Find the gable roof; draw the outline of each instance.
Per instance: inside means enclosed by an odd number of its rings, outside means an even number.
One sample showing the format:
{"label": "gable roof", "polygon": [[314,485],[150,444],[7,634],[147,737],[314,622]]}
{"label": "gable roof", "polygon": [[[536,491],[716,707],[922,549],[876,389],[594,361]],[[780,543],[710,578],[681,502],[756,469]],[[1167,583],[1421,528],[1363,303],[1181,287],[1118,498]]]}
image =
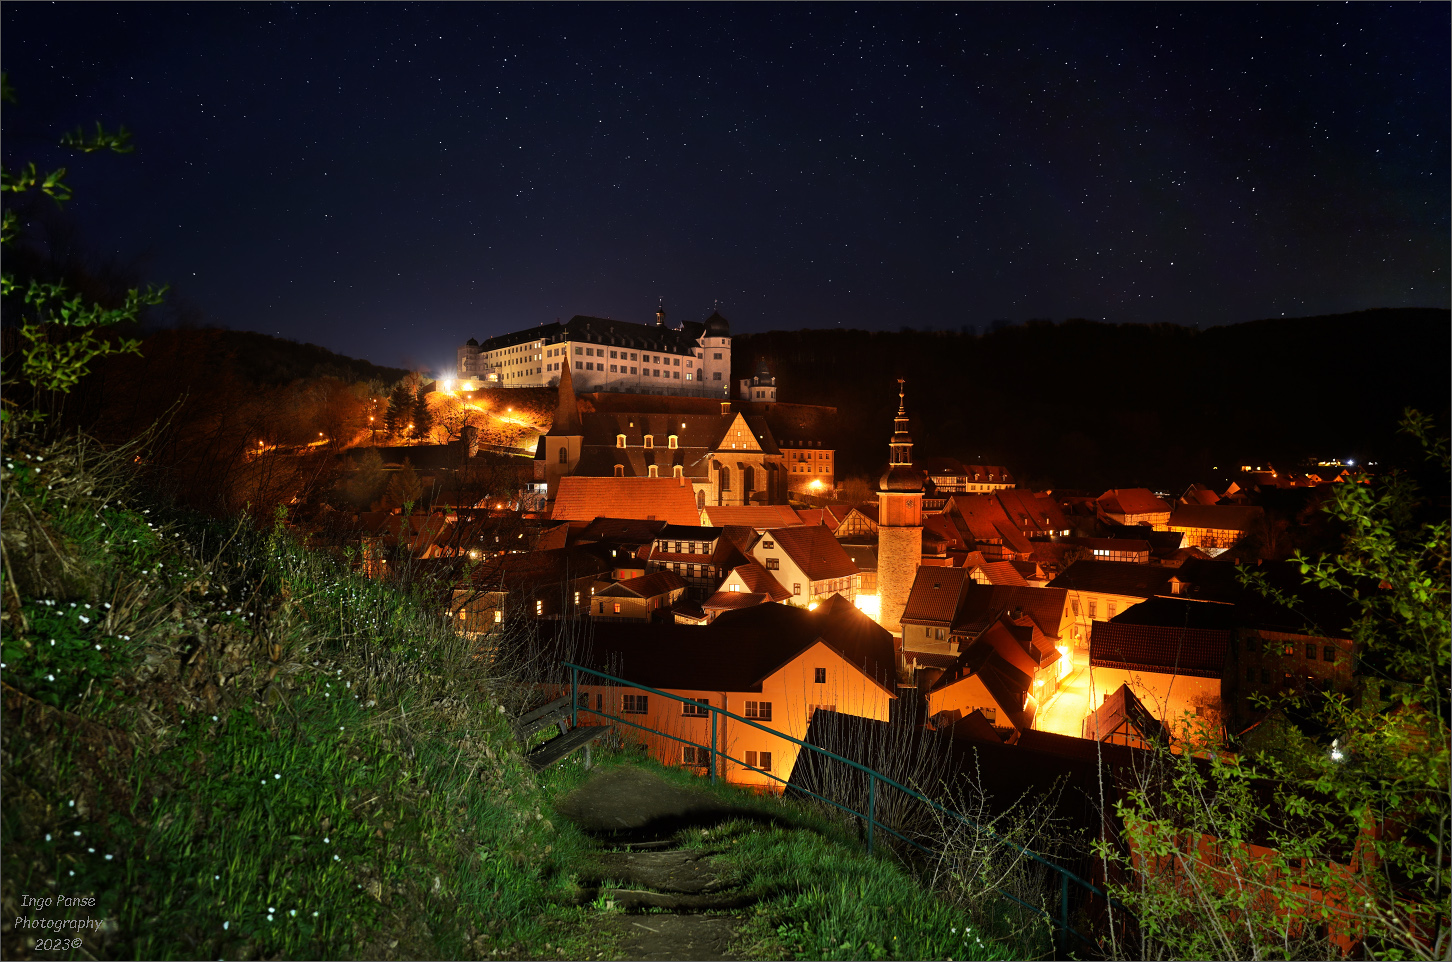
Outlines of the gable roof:
{"label": "gable roof", "polygon": [[666,525],[664,521],[629,518],[605,517],[591,518],[575,539],[576,543],[610,542],[639,545],[651,542]]}
{"label": "gable roof", "polygon": [[1171,513],[1168,524],[1174,527],[1226,530],[1245,532],[1253,529],[1264,516],[1264,510],[1261,506],[1246,505],[1186,504],[1179,506]]}
{"label": "gable roof", "polygon": [[1102,742],[1117,733],[1127,721],[1146,741],[1156,741],[1167,746],[1172,738],[1167,730],[1125,683],[1105,698],[1104,702],[1084,720],[1085,738]]}
{"label": "gable roof", "polygon": [[1021,731],[1031,728],[1037,709],[1036,701],[1028,697],[1032,686],[1030,676],[1014,666],[1001,655],[994,644],[986,639],[979,639],[965,649],[956,660],[931,687],[929,691],[939,691],[972,676],[980,678],[989,694],[1003,711],[1013,727]]}
{"label": "gable roof", "polygon": [[769,530],[764,536],[773,538],[781,549],[786,552],[802,571],[805,576],[813,581],[846,577],[857,574],[858,570],[830,530],[821,526],[801,526]]}
{"label": "gable roof", "polygon": [[704,611],[722,611],[750,607],[761,604],[767,603],[773,600],[769,595],[761,593],[718,591],[708,598],[701,606]]}
{"label": "gable roof", "polygon": [[803,521],[791,507],[782,505],[708,506],[700,510],[708,524],[719,526],[739,526],[755,528],[778,528],[803,525]]}
{"label": "gable roof", "polygon": [[733,574],[737,575],[750,592],[766,594],[772,601],[784,601],[792,595],[758,562],[748,558],[745,562],[733,568],[727,577]]}
{"label": "gable roof", "polygon": [[625,679],[656,688],[759,693],[763,681],[820,640],[894,697],[896,678],[891,634],[839,596],[813,610],[771,603],[722,612],[709,626],[601,621],[593,624],[593,641],[583,656],[586,664]]}
{"label": "gable roof", "polygon": [[689,485],[673,478],[628,478],[567,476],[561,479],[551,514],[553,520],[592,520],[600,517],[655,520],[686,526],[700,525],[700,514],[695,506],[694,491]]}
{"label": "gable roof", "polygon": [[1066,606],[1067,593],[1063,588],[1047,587],[984,585],[970,582],[965,588],[963,600],[952,628],[953,632],[975,636],[986,629],[1002,613],[1017,608],[1027,614],[1045,635],[1056,639]]}
{"label": "gable roof", "polygon": [[1092,624],[1090,636],[1090,665],[1096,667],[1151,671],[1220,679],[1224,675],[1231,639],[1230,630],[1168,627],[1097,621]]}
{"label": "gable roof", "polygon": [[1100,506],[1106,513],[1128,515],[1166,513],[1170,511],[1170,506],[1164,501],[1156,496],[1148,488],[1126,488],[1122,489],[1110,489],[1096,499]]}
{"label": "gable roof", "polygon": [[919,566],[907,602],[900,620],[904,623],[926,623],[951,624],[956,614],[963,592],[964,581],[968,579],[966,569],[933,566],[929,567]]}
{"label": "gable roof", "polygon": [[875,545],[841,544],[842,548],[860,572],[877,571],[877,560]]}
{"label": "gable roof", "polygon": [[626,597],[649,598],[685,588],[685,582],[675,572],[668,570],[661,570],[642,576],[618,582],[596,592],[596,597]]}
{"label": "gable roof", "polygon": [[1014,564],[1008,561],[985,562],[967,567],[980,569],[991,585],[1027,586],[1028,582]]}
{"label": "gable roof", "polygon": [[1109,561],[1079,560],[1051,581],[1047,587],[1105,594],[1114,594],[1135,597],[1148,598],[1162,592],[1175,570],[1157,565]]}

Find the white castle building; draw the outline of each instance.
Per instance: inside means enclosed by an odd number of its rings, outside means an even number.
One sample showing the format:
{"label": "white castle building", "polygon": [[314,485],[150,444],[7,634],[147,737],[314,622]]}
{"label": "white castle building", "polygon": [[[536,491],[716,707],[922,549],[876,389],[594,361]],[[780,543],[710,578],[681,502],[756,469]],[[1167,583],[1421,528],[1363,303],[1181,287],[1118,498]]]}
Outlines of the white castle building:
{"label": "white castle building", "polygon": [[730,398],[731,344],[728,321],[716,311],[703,322],[684,322],[677,328],[667,324],[663,307],[657,310],[655,325],[578,315],[564,323],[556,322],[478,342],[472,338],[458,349],[458,375],[463,387],[541,387],[558,385],[563,365],[570,365],[575,391],[715,397]]}

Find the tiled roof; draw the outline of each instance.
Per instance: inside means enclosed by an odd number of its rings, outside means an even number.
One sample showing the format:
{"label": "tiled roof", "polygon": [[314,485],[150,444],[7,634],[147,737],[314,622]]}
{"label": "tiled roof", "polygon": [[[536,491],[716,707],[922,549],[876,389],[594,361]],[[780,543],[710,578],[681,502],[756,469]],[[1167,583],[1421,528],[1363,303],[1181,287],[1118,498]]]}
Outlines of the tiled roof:
{"label": "tiled roof", "polygon": [[576,543],[610,542],[628,544],[642,544],[652,542],[660,530],[667,525],[662,521],[649,521],[641,519],[609,517],[602,516],[590,519],[576,539]]}
{"label": "tiled roof", "polygon": [[1169,505],[1146,488],[1128,488],[1107,490],[1098,500],[1105,513],[1129,515],[1167,513],[1170,509]]}
{"label": "tiled roof", "polygon": [[568,548],[507,554],[474,567],[470,573],[474,587],[480,590],[534,591],[544,587],[604,575],[611,570],[611,566],[589,552],[578,548]]}
{"label": "tiled roof", "polygon": [[1156,741],[1167,745],[1171,737],[1163,725],[1134,694],[1127,683],[1106,697],[1100,708],[1091,713],[1085,720],[1085,736],[1091,740],[1102,741],[1113,736],[1127,720],[1145,741]]}
{"label": "tiled roof", "polygon": [[1242,531],[1250,531],[1264,518],[1264,510],[1258,506],[1203,504],[1179,505],[1171,514],[1168,523],[1172,527]]}
{"label": "tiled roof", "polygon": [[1038,495],[1027,489],[1016,488],[997,491],[994,495],[1011,521],[1026,535],[1033,536],[1064,530],[1070,527],[1060,508],[1052,499]]}
{"label": "tiled roof", "polygon": [[1127,608],[1110,621],[1115,624],[1129,624],[1175,628],[1189,628],[1226,631],[1232,629],[1236,622],[1237,606],[1229,604],[1208,604],[1202,601],[1162,596],[1153,598]]}
{"label": "tiled roof", "polygon": [[922,517],[924,533],[925,537],[931,533],[940,538],[949,545],[956,545],[960,547],[967,547],[963,540],[962,531],[954,522],[959,519],[943,514],[929,514]]}
{"label": "tiled roof", "polygon": [[1023,586],[1003,586],[970,584],[965,587],[964,598],[953,626],[953,632],[975,636],[983,631],[1003,612],[1017,608],[1028,614],[1045,635],[1055,639],[1065,612],[1067,592],[1063,588]]}
{"label": "tiled roof", "polygon": [[772,601],[783,601],[792,596],[766,569],[753,559],[749,559],[744,563],[737,566],[728,574],[736,574],[751,592],[766,594]]}
{"label": "tiled roof", "polygon": [[1018,586],[1027,586],[1028,582],[1011,562],[1003,561],[996,562],[985,562],[978,567],[988,579],[989,583],[993,585]]}
{"label": "tiled roof", "polygon": [[919,567],[901,618],[902,622],[915,624],[930,623],[948,625],[953,621],[963,590],[963,585],[967,575],[966,569],[941,567]]}
{"label": "tiled roof", "polygon": [[701,604],[704,611],[720,611],[751,607],[755,605],[767,603],[773,600],[769,595],[761,593],[718,591]]}
{"label": "tiled roof", "polygon": [[690,486],[672,478],[629,478],[569,476],[561,479],[551,514],[553,520],[588,520],[601,517],[658,520],[681,525],[699,525],[701,515],[695,506],[694,491]]}
{"label": "tiled roof", "polygon": [[1197,483],[1192,483],[1181,496],[1180,504],[1191,504],[1214,505],[1218,503],[1219,497],[1212,489]]}
{"label": "tiled roof", "polygon": [[702,510],[708,523],[712,525],[731,525],[755,528],[777,528],[802,525],[802,520],[793,509],[785,505],[708,506]]}
{"label": "tiled roof", "polygon": [[801,527],[772,529],[765,534],[776,541],[779,547],[787,553],[802,571],[805,576],[813,581],[851,576],[858,573],[858,569],[830,531],[822,526],[799,526]]}
{"label": "tiled roof", "polygon": [[842,544],[842,548],[860,572],[877,571],[877,559],[875,545]]}
{"label": "tiled roof", "polygon": [[1143,670],[1220,679],[1224,674],[1231,637],[1231,631],[1189,628],[1176,628],[1095,621],[1092,626],[1090,640],[1090,666],[1134,670]]}
{"label": "tiled roof", "polygon": [[895,668],[891,634],[839,596],[824,603],[814,611],[774,603],[725,611],[709,625],[644,624],[607,621],[596,622],[586,664],[625,679],[655,688],[737,692],[760,692],[762,682],[783,665],[821,640],[895,697]]}
{"label": "tiled roof", "polygon": [[1113,594],[1144,598],[1152,597],[1163,590],[1174,570],[1157,565],[1109,561],[1079,560],[1049,583],[1048,588],[1060,588],[1102,594]]}
{"label": "tiled roof", "polygon": [[991,696],[1013,726],[1022,731],[1032,727],[1037,708],[1036,702],[1026,697],[1032,689],[1031,677],[1007,661],[990,641],[980,639],[967,647],[955,662],[932,686],[933,691],[941,690],[971,676],[979,677]]}
{"label": "tiled roof", "polygon": [[632,596],[640,598],[646,598],[664,594],[685,588],[685,582],[675,573],[669,570],[661,570],[642,576],[618,582],[596,593],[599,596],[613,597],[624,596]]}

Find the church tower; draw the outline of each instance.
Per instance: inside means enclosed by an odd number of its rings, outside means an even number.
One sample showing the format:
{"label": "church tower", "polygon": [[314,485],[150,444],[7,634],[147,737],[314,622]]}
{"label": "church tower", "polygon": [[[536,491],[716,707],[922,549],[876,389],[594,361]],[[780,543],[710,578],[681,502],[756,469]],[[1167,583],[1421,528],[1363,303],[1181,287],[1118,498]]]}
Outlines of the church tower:
{"label": "church tower", "polygon": [[900,637],[902,629],[900,623],[921,559],[922,543],[922,481],[912,466],[912,440],[909,434],[904,397],[904,380],[899,378],[899,406],[890,443],[890,462],[879,483],[879,518],[878,579],[880,606],[880,624]]}
{"label": "church tower", "polygon": [[583,438],[583,429],[574,388],[570,366],[567,362],[562,366],[556,412],[549,432],[539,439],[536,456],[537,469],[536,480],[547,480],[547,498],[553,502],[558,490],[560,478],[571,474],[580,460]]}

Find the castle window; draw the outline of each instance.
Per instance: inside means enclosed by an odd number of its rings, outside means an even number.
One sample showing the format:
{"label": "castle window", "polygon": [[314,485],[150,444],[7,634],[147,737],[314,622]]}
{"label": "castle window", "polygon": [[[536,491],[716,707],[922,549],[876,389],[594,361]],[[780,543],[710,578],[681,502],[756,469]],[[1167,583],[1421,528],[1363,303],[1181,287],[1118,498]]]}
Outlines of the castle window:
{"label": "castle window", "polygon": [[722,376],[720,372],[713,372],[713,380],[718,381],[722,380]]}
{"label": "castle window", "polygon": [[689,381],[694,379],[692,374],[688,372],[685,379]]}
{"label": "castle window", "polygon": [[722,359],[722,355],[719,351],[714,354],[714,359],[716,360],[720,360]]}
{"label": "castle window", "polygon": [[568,463],[567,460],[567,448],[563,447],[559,449],[558,460],[559,463],[564,464]]}

